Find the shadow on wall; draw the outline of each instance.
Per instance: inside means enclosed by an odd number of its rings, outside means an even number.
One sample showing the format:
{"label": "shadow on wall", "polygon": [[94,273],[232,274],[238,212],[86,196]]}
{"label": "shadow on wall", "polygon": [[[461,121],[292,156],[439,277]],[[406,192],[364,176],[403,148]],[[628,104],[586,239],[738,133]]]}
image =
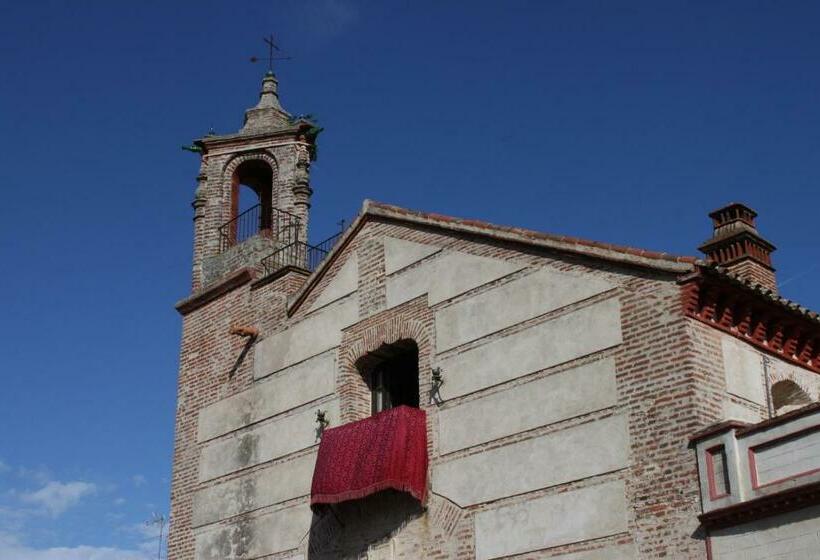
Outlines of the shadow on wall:
{"label": "shadow on wall", "polygon": [[712,548],[715,558],[738,558],[735,554],[739,549],[757,553],[756,558],[784,558],[803,559],[816,558],[817,540],[814,524],[820,512],[820,506],[815,506],[735,526],[716,530],[712,534]]}
{"label": "shadow on wall", "polygon": [[408,494],[392,490],[386,490],[362,499],[345,502],[331,506],[323,506],[314,513],[309,535],[308,560],[357,559],[367,556],[368,549],[373,545],[383,544],[390,547],[389,539],[397,533],[407,523],[423,515],[424,510],[417,500]]}
{"label": "shadow on wall", "polygon": [[771,386],[772,403],[777,415],[780,415],[802,407],[813,402],[809,394],[804,391],[796,382],[789,380],[783,380],[778,382]]}

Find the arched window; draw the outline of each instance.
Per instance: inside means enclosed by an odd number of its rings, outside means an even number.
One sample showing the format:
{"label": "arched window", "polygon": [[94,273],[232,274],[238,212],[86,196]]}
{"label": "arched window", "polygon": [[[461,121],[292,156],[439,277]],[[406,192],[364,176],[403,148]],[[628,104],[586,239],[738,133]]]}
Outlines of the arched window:
{"label": "arched window", "polygon": [[397,406],[404,405],[418,408],[420,400],[419,385],[418,347],[413,340],[405,339],[389,345],[384,345],[362,357],[357,363],[357,368],[366,380],[371,392],[371,413],[374,414]]}
{"label": "arched window", "polygon": [[796,383],[790,380],[784,380],[776,382],[772,385],[771,390],[772,403],[776,413],[781,414],[812,403],[811,397]]}
{"label": "arched window", "polygon": [[235,170],[232,177],[232,195],[231,206],[232,218],[236,219],[236,235],[240,241],[262,230],[267,230],[271,229],[273,201],[273,171],[267,162],[256,159],[252,159],[242,162]]}

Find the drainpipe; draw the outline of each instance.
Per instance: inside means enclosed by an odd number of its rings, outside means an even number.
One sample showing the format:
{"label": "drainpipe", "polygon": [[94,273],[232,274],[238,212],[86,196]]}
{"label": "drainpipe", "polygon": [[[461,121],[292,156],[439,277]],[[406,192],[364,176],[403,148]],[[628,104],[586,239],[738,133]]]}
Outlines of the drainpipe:
{"label": "drainpipe", "polygon": [[770,360],[768,356],[764,355],[763,354],[762,359],[765,380],[766,400],[769,420],[774,417],[774,413],[772,397],[771,392],[771,381],[769,373]]}

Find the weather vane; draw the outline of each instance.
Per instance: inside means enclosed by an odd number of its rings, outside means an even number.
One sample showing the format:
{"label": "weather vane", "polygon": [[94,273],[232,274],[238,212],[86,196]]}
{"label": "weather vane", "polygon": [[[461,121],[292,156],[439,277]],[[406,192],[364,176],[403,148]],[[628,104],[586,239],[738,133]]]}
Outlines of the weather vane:
{"label": "weather vane", "polygon": [[[276,44],[274,35],[270,34],[268,37],[264,37],[263,40],[268,46],[268,51],[267,61],[268,59],[269,72],[273,73],[273,62],[276,60],[289,60],[293,57],[277,56],[275,54],[280,52],[280,47]],[[252,56],[249,62],[255,63],[261,61],[260,57]]]}

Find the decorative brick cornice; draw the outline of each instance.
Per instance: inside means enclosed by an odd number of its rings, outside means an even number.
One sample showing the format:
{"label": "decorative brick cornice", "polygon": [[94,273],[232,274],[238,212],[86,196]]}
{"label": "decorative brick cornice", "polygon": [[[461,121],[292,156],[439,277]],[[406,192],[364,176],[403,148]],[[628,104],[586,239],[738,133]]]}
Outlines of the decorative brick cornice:
{"label": "decorative brick cornice", "polygon": [[428,331],[423,323],[419,321],[405,318],[404,316],[387,313],[384,320],[377,323],[359,334],[353,342],[344,346],[340,353],[340,368],[354,369],[357,361],[369,353],[377,350],[381,347],[392,344],[405,339],[413,340],[420,349],[430,344],[430,337]]}
{"label": "decorative brick cornice", "polygon": [[686,315],[756,346],[766,352],[804,368],[820,373],[820,321],[816,314],[768,292],[764,293],[757,288],[710,267],[699,267],[697,272],[681,279],[683,311]]}
{"label": "decorative brick cornice", "polygon": [[238,166],[246,161],[255,160],[260,160],[265,162],[271,167],[273,175],[276,176],[278,172],[278,163],[275,157],[265,150],[255,150],[251,151],[238,153],[229,158],[225,164],[222,171],[223,180],[229,180]]}

